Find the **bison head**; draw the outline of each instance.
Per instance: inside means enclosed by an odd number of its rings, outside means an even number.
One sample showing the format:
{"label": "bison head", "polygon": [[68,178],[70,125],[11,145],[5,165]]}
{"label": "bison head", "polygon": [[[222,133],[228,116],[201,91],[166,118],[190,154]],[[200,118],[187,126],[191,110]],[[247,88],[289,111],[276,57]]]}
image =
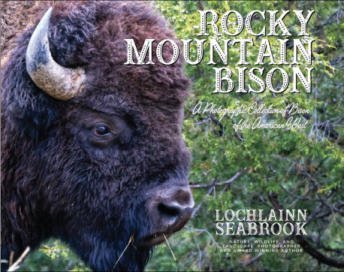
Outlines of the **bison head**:
{"label": "bison head", "polygon": [[[134,39],[140,48],[146,38],[153,38],[158,42],[166,38],[173,39],[173,32],[166,27],[166,22],[149,7],[135,2],[124,3],[107,1],[103,2],[68,3],[61,2],[38,19],[39,24],[25,32],[19,40],[3,72],[2,131],[2,178],[2,249],[5,259],[12,250],[17,256],[27,246],[36,247],[43,240],[49,237],[56,237],[68,242],[93,270],[105,271],[114,269],[121,270],[142,270],[148,259],[151,248],[162,241],[167,236],[181,229],[191,216],[193,201],[187,181],[190,156],[182,137],[183,104],[187,94],[188,81],[184,76],[182,63],[178,61],[172,65],[124,65],[127,53],[125,39]],[[172,53],[172,48],[165,48],[164,53],[167,60]]]}

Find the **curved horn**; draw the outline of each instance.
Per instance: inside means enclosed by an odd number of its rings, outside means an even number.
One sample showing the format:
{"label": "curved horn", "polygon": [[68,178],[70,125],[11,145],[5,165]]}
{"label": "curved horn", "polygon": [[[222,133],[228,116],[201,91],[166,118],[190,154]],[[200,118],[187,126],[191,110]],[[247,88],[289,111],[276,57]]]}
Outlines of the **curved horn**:
{"label": "curved horn", "polygon": [[52,7],[47,11],[44,15],[31,36],[26,53],[26,70],[35,84],[41,89],[49,95],[59,100],[68,100],[78,95],[83,89],[86,79],[85,71],[81,68],[77,68],[73,69],[64,67],[55,62],[50,51],[48,37],[48,31],[49,23],[52,11]]}

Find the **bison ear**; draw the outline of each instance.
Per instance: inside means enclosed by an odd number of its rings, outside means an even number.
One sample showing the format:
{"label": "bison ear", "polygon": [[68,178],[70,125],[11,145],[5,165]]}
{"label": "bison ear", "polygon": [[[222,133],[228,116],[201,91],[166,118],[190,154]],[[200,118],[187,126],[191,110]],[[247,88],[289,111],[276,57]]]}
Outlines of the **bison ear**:
{"label": "bison ear", "polygon": [[[20,36],[16,43],[16,47],[11,50],[11,53],[2,71],[1,83],[2,97],[2,111],[11,124],[18,127],[15,131],[20,131],[33,137],[38,138],[44,137],[47,132],[59,119],[60,112],[66,108],[65,102],[55,98],[45,91],[43,86],[39,86],[33,80],[28,72],[34,72],[35,66],[27,68],[26,54],[34,55],[33,51],[27,52],[28,45],[36,28],[32,27]],[[66,16],[61,13],[57,16],[52,15],[53,24],[50,24],[49,31],[49,38],[51,52],[45,50],[44,54],[50,54],[57,60],[62,70],[69,69],[60,64],[67,65],[71,67],[76,67],[87,64],[86,60],[82,57],[82,49],[86,41],[88,41],[93,29],[92,24],[87,22],[92,21],[93,13],[88,13],[83,9],[74,9],[74,16]],[[49,21],[51,13],[46,13],[46,20],[43,20],[44,29],[48,29],[46,26]],[[37,44],[34,40],[32,44]],[[56,12],[60,12],[57,8]]]}
{"label": "bison ear", "polygon": [[8,127],[14,128],[14,131],[22,133],[34,140],[37,140],[42,138],[57,119],[59,115],[59,102],[42,92],[31,80],[26,70],[25,57],[26,48],[32,32],[29,30],[18,40],[16,48],[14,48],[2,72],[2,80],[1,84],[2,96],[2,110],[5,122],[9,122]]}

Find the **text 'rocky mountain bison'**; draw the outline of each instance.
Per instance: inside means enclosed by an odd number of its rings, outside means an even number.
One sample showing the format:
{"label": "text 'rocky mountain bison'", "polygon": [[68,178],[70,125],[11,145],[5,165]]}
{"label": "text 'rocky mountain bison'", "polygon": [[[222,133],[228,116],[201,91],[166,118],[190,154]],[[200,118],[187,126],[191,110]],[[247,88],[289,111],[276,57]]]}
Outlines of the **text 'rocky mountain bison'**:
{"label": "text 'rocky mountain bison'", "polygon": [[[183,104],[187,96],[188,80],[184,77],[183,64],[179,60],[172,65],[164,65],[155,60],[156,65],[125,65],[127,56],[125,39],[134,39],[140,50],[146,38],[154,38],[156,44],[163,39],[174,39],[174,33],[167,28],[165,20],[146,4],[131,2],[57,2],[52,9],[42,9],[38,14],[36,25],[30,28],[23,33],[7,59],[2,74],[2,258],[8,260],[12,251],[16,260],[28,245],[34,249],[46,238],[55,237],[67,242],[91,268],[97,271],[111,271],[119,258],[115,270],[142,271],[148,260],[152,246],[164,241],[165,237],[181,229],[191,216],[194,203],[187,179],[190,156],[182,137]],[[164,58],[168,59],[173,53],[172,47],[164,46]],[[120,259],[121,254],[131,237],[134,238]]]}

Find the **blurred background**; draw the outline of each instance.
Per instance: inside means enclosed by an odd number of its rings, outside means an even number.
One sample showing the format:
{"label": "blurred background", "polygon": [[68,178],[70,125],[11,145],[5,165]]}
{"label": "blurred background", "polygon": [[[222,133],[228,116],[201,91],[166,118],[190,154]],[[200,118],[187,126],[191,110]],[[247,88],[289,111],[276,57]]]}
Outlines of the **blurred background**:
{"label": "blurred background", "polygon": [[[344,3],[339,1],[153,1],[154,6],[169,20],[179,39],[199,39],[199,10],[212,9],[220,15],[231,9],[245,15],[253,10],[315,10],[307,29],[313,39],[312,93],[308,94],[302,88],[299,94],[284,93],[275,95],[267,91],[260,94],[212,94],[215,84],[214,67],[224,67],[208,65],[210,51],[205,49],[203,62],[196,66],[186,65],[186,70],[193,83],[192,91],[186,105],[183,135],[192,153],[192,164],[189,180],[192,185],[197,209],[194,216],[184,229],[169,239],[176,261],[166,244],[158,245],[146,269],[150,271],[305,271],[343,271],[344,261],[344,121]],[[260,209],[269,210],[277,207],[288,209],[307,209],[309,213],[306,228],[309,235],[302,238],[279,236],[245,237],[251,244],[256,240],[275,240],[298,244],[302,249],[301,253],[268,253],[226,252],[222,249],[230,240],[244,237],[216,236],[215,221],[215,209]],[[301,117],[309,122],[305,130],[262,129],[234,131],[233,126],[241,117],[223,117],[209,113],[193,115],[192,110],[199,101],[214,103],[227,109],[234,109],[237,103],[249,105],[255,102],[282,109],[292,103],[297,103],[301,108],[309,110],[310,114],[305,114]],[[39,249],[29,255],[18,271],[85,271],[89,270],[68,247],[59,241],[52,240],[44,242]],[[238,83],[234,64],[239,60],[239,47],[229,47],[229,66],[232,70],[235,87]],[[284,21],[293,35],[290,39],[297,38],[300,27],[296,16],[286,16]],[[256,17],[252,24],[257,31],[264,25],[268,28],[269,21]],[[257,46],[248,50],[248,63],[255,63],[258,50]],[[278,37],[267,37],[278,60]],[[244,31],[236,38],[253,38],[257,45],[262,37],[253,37]],[[269,115],[264,122],[283,121],[281,115]],[[293,45],[289,43],[287,47],[288,57],[293,54]],[[283,65],[284,69],[291,75],[291,65]],[[216,38],[211,31],[207,39]],[[195,53],[195,49],[192,45],[191,60]],[[262,65],[268,72],[270,65]],[[272,82],[276,87],[281,82]]]}

